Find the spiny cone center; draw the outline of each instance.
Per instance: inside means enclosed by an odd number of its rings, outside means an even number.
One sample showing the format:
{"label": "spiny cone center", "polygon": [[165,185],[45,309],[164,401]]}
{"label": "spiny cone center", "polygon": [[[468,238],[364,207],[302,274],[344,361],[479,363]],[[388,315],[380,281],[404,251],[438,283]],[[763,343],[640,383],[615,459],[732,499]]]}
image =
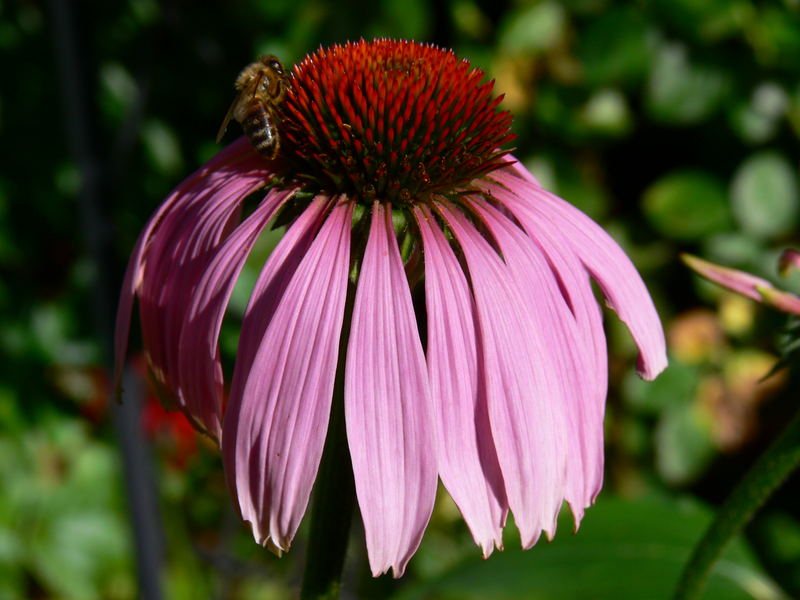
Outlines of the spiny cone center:
{"label": "spiny cone center", "polygon": [[405,41],[377,40],[321,49],[295,66],[291,78],[291,88],[280,108],[281,155],[289,161],[296,176],[316,183],[324,190],[350,194],[366,204],[377,199],[407,204],[422,200],[432,192],[445,193],[456,191],[472,180],[502,165],[504,152],[500,148],[515,137],[509,131],[511,115],[497,109],[502,97],[492,98],[493,81],[481,82],[485,74],[450,52],[433,46]]}

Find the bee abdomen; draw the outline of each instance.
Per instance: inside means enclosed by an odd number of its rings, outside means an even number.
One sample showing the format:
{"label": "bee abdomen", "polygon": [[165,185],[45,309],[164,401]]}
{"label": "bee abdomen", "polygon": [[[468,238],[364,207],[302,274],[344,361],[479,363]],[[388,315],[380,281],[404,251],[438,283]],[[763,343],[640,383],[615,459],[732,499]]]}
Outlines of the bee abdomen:
{"label": "bee abdomen", "polygon": [[278,137],[269,111],[262,103],[254,102],[248,108],[245,116],[241,123],[244,131],[251,143],[258,152],[270,158],[274,158],[277,152],[278,142]]}

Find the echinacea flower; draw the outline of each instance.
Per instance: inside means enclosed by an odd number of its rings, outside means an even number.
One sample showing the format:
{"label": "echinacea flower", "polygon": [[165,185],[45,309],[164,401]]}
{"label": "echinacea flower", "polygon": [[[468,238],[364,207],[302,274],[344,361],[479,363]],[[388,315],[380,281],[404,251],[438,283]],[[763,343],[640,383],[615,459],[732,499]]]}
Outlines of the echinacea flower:
{"label": "echinacea flower", "polygon": [[[379,40],[322,48],[294,67],[285,99],[276,109],[281,148],[276,160],[265,159],[241,138],[181,184],[153,215],[137,242],[125,278],[118,317],[117,360],[122,361],[134,295],[138,297],[144,345],[154,378],[197,426],[221,444],[227,477],[241,514],[259,542],[286,551],[305,512],[323,451],[338,368],[342,370],[347,440],[372,572],[402,574],[428,523],[440,477],[486,557],[499,546],[508,511],[512,511],[525,548],[533,546],[542,531],[552,537],[563,500],[568,501],[577,523],[600,490],[603,473],[603,417],[607,383],[606,341],[591,279],[627,326],[640,349],[638,372],[649,380],[666,366],[663,331],[643,282],[621,248],[587,216],[544,189],[502,146],[511,141],[509,113],[501,112],[483,73],[444,49],[406,41]],[[227,393],[217,342],[225,309],[242,266],[260,233],[277,219],[288,228],[262,269],[244,315],[235,366]],[[259,189],[266,192],[257,207],[242,220],[243,200]]]}

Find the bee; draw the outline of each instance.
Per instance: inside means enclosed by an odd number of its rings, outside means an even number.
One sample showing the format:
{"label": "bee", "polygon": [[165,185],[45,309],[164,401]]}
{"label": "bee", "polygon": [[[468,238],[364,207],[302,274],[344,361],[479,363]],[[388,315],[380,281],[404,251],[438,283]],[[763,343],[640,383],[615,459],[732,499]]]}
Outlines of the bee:
{"label": "bee", "polygon": [[235,81],[236,95],[221,125],[216,138],[217,144],[221,140],[232,118],[239,122],[244,132],[255,149],[267,158],[274,159],[278,154],[280,143],[277,127],[276,107],[284,100],[289,84],[289,80],[279,59],[272,55],[264,55],[243,69]]}

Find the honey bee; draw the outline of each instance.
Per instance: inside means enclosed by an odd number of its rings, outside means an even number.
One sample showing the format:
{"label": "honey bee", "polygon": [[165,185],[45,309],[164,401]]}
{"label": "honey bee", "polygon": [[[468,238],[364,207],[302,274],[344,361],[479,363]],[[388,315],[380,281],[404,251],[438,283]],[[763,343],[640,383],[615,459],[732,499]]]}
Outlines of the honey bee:
{"label": "honey bee", "polygon": [[259,56],[258,61],[250,64],[242,70],[235,82],[236,95],[221,125],[216,138],[217,144],[221,140],[232,117],[239,122],[244,132],[255,149],[267,158],[274,159],[278,154],[280,143],[277,127],[276,107],[284,100],[289,84],[289,80],[279,59],[272,55]]}

